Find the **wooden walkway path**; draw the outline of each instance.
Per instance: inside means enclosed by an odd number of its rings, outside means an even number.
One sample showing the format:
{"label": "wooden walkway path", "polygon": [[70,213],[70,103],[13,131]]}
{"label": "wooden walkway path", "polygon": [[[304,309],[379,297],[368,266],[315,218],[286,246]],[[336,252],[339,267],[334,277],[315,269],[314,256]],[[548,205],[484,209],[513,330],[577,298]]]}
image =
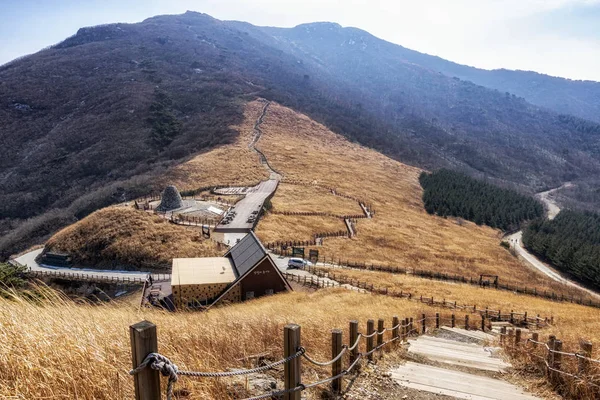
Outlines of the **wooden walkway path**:
{"label": "wooden walkway path", "polygon": [[[516,386],[502,380],[485,376],[485,374],[502,372],[510,365],[494,354],[498,349],[473,343],[474,340],[487,341],[494,336],[482,332],[468,331],[457,328],[449,328],[442,330],[449,338],[424,335],[409,341],[410,346],[409,352],[428,360],[437,362],[448,367],[440,367],[414,362],[409,362],[391,371],[392,377],[401,385],[408,388],[454,397],[458,399],[481,400],[534,400],[539,398],[528,394]],[[454,366],[472,369],[473,373],[455,370]]]}

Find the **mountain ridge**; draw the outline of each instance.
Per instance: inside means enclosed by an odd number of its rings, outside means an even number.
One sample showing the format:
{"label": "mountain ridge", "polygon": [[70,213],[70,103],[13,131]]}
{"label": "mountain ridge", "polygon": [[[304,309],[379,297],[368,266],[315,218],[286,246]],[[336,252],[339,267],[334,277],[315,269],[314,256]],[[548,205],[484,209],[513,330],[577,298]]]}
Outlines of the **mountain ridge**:
{"label": "mountain ridge", "polygon": [[[530,191],[569,180],[583,179],[600,173],[600,126],[574,117],[560,118],[558,114],[530,104],[523,99],[431,71],[414,64],[396,62],[393,52],[373,61],[371,55],[325,46],[301,36],[293,47],[283,33],[297,36],[307,29],[277,30],[278,36],[247,23],[220,21],[205,14],[187,13],[182,15],[153,17],[136,24],[114,24],[84,28],[55,46],[0,67],[0,125],[6,153],[0,162],[0,251],[4,256],[101,207],[161,189],[156,186],[156,176],[196,154],[232,142],[238,134],[232,127],[241,121],[243,104],[260,96],[303,113],[336,132],[406,163],[430,169],[448,167]],[[396,46],[370,36],[378,47]],[[319,31],[330,32],[331,24],[320,24]],[[338,39],[326,37],[333,44]]]}

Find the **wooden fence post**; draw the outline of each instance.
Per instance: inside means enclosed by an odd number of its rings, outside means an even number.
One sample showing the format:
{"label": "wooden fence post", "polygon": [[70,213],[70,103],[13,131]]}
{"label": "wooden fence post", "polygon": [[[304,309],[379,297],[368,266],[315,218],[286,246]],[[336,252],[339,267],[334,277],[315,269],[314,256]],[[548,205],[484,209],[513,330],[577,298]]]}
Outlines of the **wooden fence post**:
{"label": "wooden fence post", "polygon": [[506,326],[502,326],[501,329],[500,342],[502,345],[505,341],[506,333]]}
{"label": "wooden fence post", "polygon": [[[342,330],[338,329],[332,329],[332,359],[338,356],[342,351]],[[340,393],[342,389],[342,377],[340,376],[332,381],[331,386],[332,392],[336,394]],[[341,357],[332,364],[332,377],[339,375],[342,371],[342,357]]]}
{"label": "wooden fence post", "polygon": [[407,338],[408,338],[409,333],[410,333],[409,329],[410,325],[410,321],[408,317],[406,317],[403,329],[403,336]]}
{"label": "wooden fence post", "polygon": [[514,324],[514,312],[515,311],[511,310],[510,315],[510,323],[513,324]]}
{"label": "wooden fence post", "polygon": [[413,319],[411,316],[409,319],[409,330],[408,334],[411,335],[413,332],[414,327],[413,324]]}
{"label": "wooden fence post", "polygon": [[533,348],[535,349],[537,348],[539,339],[539,334],[538,332],[534,332],[533,334],[532,332]]}
{"label": "wooden fence post", "polygon": [[469,316],[467,313],[465,316],[465,330],[469,330]]}
{"label": "wooden fence post", "polygon": [[422,329],[421,327],[422,334],[425,334],[426,330],[426,315],[424,314],[422,314]]}
{"label": "wooden fence post", "polygon": [[[374,320],[370,319],[367,322],[367,335],[372,335],[374,332]],[[374,349],[374,337],[372,336],[367,338],[367,347],[366,349],[367,353]],[[373,355],[372,353],[368,355],[368,360],[373,360]]]}
{"label": "wooden fence post", "polygon": [[481,329],[484,333],[485,331],[485,323],[486,319],[485,315],[481,315]]}
{"label": "wooden fence post", "polygon": [[456,318],[455,320],[455,316],[454,312],[451,316],[451,327],[454,328],[455,326]]}
{"label": "wooden fence post", "polygon": [[439,329],[440,327],[440,313],[438,312],[437,311],[435,315],[436,321],[436,329]]}
{"label": "wooden fence post", "polygon": [[561,355],[562,347],[562,341],[557,339],[554,342],[554,347],[552,367],[554,369],[551,375],[552,379],[551,379],[553,383],[558,384],[560,381],[560,373],[561,365],[562,353]]}
{"label": "wooden fence post", "polygon": [[[358,328],[358,321],[354,320],[349,322],[349,347],[354,346],[359,337]],[[356,345],[356,347],[350,351],[349,361],[350,365],[355,361],[358,356],[359,350],[359,345]]]}
{"label": "wooden fence post", "polygon": [[[588,341],[583,341],[583,339],[580,343],[580,350],[579,354],[583,357],[591,358],[592,352],[592,343]],[[578,357],[578,371],[580,375],[588,373],[589,369],[590,361],[585,358]]]}
{"label": "wooden fence post", "polygon": [[521,342],[521,329],[519,328],[516,329],[515,340],[515,346],[520,346]]}
{"label": "wooden fence post", "polygon": [[[547,362],[548,366],[552,366],[553,364],[553,354],[552,350],[554,349],[554,343],[556,339],[555,335],[550,335],[547,343],[548,347],[547,358]],[[550,369],[547,370],[548,377],[550,377],[551,373]]]}
{"label": "wooden fence post", "polygon": [[378,322],[378,327],[377,329],[379,333],[375,336],[377,336],[377,346],[379,346],[383,344],[383,338],[385,330],[384,329],[384,319],[379,319]]}
{"label": "wooden fence post", "polygon": [[[145,359],[148,354],[158,352],[156,325],[148,321],[142,321],[130,326],[130,337],[132,356],[132,364],[134,369],[140,365]],[[142,370],[134,376],[135,400],[161,400],[160,387],[160,378],[159,371],[148,368]]]}
{"label": "wooden fence post", "polygon": [[399,326],[399,320],[398,316],[394,316],[392,322],[392,339],[397,339],[399,336],[399,329],[398,324]]}
{"label": "wooden fence post", "polygon": [[[301,329],[299,325],[293,324],[289,324],[284,327],[284,359],[297,353],[301,345]],[[289,390],[293,389],[300,385],[301,381],[301,357],[298,357],[284,364],[284,389]],[[301,390],[291,392],[286,392],[284,395],[284,400],[301,400]]]}

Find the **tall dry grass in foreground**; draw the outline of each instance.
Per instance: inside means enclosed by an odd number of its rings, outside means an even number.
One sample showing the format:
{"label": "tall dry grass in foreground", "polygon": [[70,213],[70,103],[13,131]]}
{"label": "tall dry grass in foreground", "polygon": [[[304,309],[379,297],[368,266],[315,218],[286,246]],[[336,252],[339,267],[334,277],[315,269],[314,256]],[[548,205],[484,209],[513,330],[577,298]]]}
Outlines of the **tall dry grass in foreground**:
{"label": "tall dry grass in foreground", "polygon": [[[146,318],[158,325],[159,351],[185,370],[220,371],[233,367],[249,367],[239,360],[246,356],[267,352],[272,361],[282,358],[282,333],[284,324],[295,322],[302,326],[302,341],[308,352],[317,359],[329,359],[331,354],[331,328],[344,328],[344,343],[348,340],[347,328],[349,320],[356,319],[360,321],[360,331],[364,331],[367,318],[386,318],[386,326],[390,326],[392,315],[415,317],[423,312],[434,313],[433,309],[409,301],[352,292],[343,289],[323,290],[313,293],[289,293],[216,309],[203,313],[169,313],[153,310],[141,310],[129,304],[119,303],[96,305],[77,304],[49,290],[43,289],[46,299],[35,305],[19,296],[0,300],[0,398],[46,399],[132,399],[133,393],[132,379],[127,372],[131,368],[128,326]],[[175,388],[190,390],[189,399],[230,399],[233,380],[197,379],[181,378]],[[317,370],[305,367],[303,380],[311,382],[330,373],[330,369]],[[242,384],[234,397],[243,398],[246,394]],[[318,390],[311,390],[306,393],[313,398],[318,398]]]}

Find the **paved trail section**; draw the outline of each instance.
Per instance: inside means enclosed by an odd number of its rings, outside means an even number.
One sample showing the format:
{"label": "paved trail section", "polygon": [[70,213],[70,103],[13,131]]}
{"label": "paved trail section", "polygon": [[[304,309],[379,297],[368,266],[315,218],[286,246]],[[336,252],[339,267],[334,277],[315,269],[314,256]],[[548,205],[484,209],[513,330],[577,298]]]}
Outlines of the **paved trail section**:
{"label": "paved trail section", "polygon": [[15,259],[16,262],[31,269],[32,271],[49,272],[61,272],[71,274],[87,275],[97,277],[101,277],[109,279],[113,278],[118,279],[135,279],[146,279],[150,272],[114,270],[82,269],[78,268],[58,267],[40,264],[34,259],[42,253],[43,249],[38,249],[27,253]]}
{"label": "paved trail section", "polygon": [[[420,362],[409,362],[396,368],[391,371],[392,378],[401,385],[408,388],[453,397],[458,399],[481,400],[534,400],[539,398],[528,394],[518,387],[505,381],[488,375],[500,373],[510,366],[497,355],[499,348],[483,346],[483,341],[478,341],[473,337],[472,332],[457,328],[451,328],[442,332],[444,337],[426,335],[409,340],[409,353],[417,356]],[[492,335],[479,332],[487,342],[493,342],[497,339]]]}
{"label": "paved trail section", "polygon": [[[278,181],[273,179],[262,182],[246,191],[245,197],[241,200],[232,208],[228,212],[224,219],[219,223],[215,229],[218,232],[248,232],[254,227],[258,220],[258,216],[266,199],[271,196],[277,187]],[[233,217],[226,224],[228,214]]]}
{"label": "paved trail section", "polygon": [[[564,277],[561,273],[545,263],[541,261],[535,256],[527,251],[524,246],[522,240],[523,231],[519,231],[507,237],[510,245],[517,253],[521,257],[530,265],[550,278],[561,283],[584,291],[595,297],[600,299],[600,294],[599,294],[576,283]],[[560,211],[560,207],[550,197],[551,194],[563,188],[573,186],[570,182],[559,187],[545,192],[538,193],[536,196],[545,204],[547,211],[547,219],[553,220]]]}

